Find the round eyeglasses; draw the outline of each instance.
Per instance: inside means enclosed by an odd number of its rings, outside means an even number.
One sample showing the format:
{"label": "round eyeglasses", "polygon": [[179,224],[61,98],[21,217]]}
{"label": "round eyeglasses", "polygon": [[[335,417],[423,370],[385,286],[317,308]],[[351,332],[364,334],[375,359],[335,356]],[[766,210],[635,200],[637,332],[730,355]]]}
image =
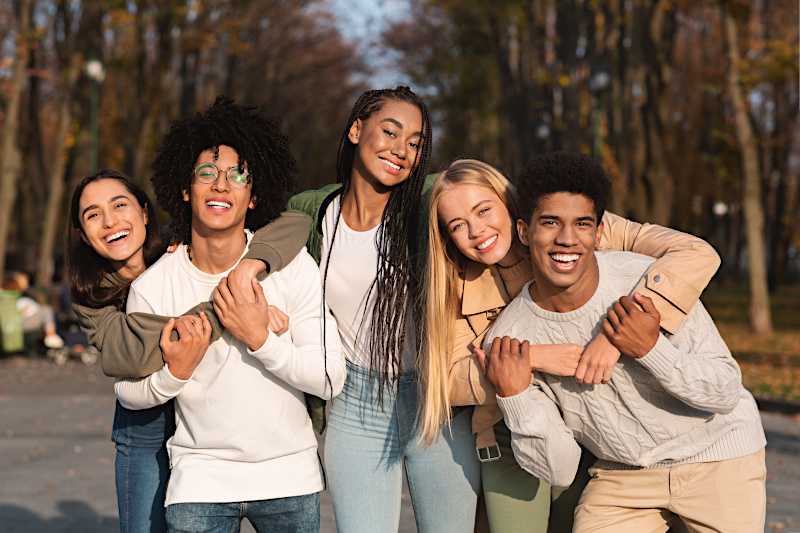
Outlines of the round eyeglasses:
{"label": "round eyeglasses", "polygon": [[239,166],[233,166],[223,170],[216,166],[215,163],[207,162],[199,165],[194,169],[194,176],[197,181],[201,183],[208,184],[214,183],[218,178],[221,173],[226,177],[227,181],[232,187],[239,188],[245,188],[250,181],[249,173],[246,169],[242,170]]}

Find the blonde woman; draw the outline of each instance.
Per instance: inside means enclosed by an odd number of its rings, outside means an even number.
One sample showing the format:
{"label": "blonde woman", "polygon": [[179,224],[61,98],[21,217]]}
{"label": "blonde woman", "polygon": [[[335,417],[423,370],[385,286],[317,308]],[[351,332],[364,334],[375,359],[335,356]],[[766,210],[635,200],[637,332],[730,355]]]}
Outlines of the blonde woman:
{"label": "blonde woman", "polygon": [[[425,292],[425,340],[421,360],[423,403],[421,407],[421,430],[424,441],[434,442],[445,424],[449,424],[452,407],[475,405],[471,427],[476,437],[476,460],[481,462],[482,486],[491,533],[538,532],[550,531],[571,531],[573,510],[587,477],[585,464],[571,489],[555,488],[527,473],[516,464],[510,445],[510,434],[497,407],[495,392],[481,371],[472,347],[480,347],[488,327],[531,277],[530,261],[513,228],[516,215],[514,186],[497,169],[479,160],[457,160],[438,176],[430,192],[428,264]],[[672,333],[678,328],[719,266],[719,257],[710,245],[696,237],[657,225],[639,224],[606,212],[598,248],[632,251],[658,258],[635,290],[652,298],[662,317],[661,327]],[[564,376],[573,376],[577,382],[601,385],[609,380],[619,353],[601,333],[586,346],[566,345],[531,346],[532,367],[537,371]],[[569,269],[570,257],[557,257],[565,269]],[[584,452],[584,464],[594,459]]]}

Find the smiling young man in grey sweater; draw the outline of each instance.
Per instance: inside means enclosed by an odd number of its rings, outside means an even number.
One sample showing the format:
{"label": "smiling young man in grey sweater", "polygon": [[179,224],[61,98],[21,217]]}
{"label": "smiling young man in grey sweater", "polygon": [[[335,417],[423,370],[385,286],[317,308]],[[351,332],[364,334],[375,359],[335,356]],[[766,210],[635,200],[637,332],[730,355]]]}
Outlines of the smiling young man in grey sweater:
{"label": "smiling young man in grey sweater", "polygon": [[[740,370],[701,302],[692,309],[680,330],[671,335],[659,330],[659,315],[649,299],[640,295],[628,296],[653,260],[630,252],[595,252],[599,226],[611,185],[599,164],[584,156],[557,153],[535,158],[517,182],[522,218],[516,224],[521,241],[529,247],[534,278],[507,307],[486,336],[484,368],[498,392],[498,403],[512,432],[512,448],[521,467],[556,486],[570,485],[576,473],[582,444],[598,458],[575,514],[575,532],[666,532],[673,521],[679,518],[691,532],[763,532],[765,511],[765,437],[755,402],[742,385]],[[559,343],[585,344],[601,329],[622,354],[608,384],[584,385],[571,378],[536,373],[532,382],[528,344]]]}

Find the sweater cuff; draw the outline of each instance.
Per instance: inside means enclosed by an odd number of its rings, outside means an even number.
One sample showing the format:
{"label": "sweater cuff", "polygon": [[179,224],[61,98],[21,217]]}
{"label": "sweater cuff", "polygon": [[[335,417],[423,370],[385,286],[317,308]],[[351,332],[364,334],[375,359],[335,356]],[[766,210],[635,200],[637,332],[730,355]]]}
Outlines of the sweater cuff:
{"label": "sweater cuff", "polygon": [[528,388],[516,395],[505,397],[497,396],[498,405],[503,413],[506,424],[512,432],[529,436],[540,436],[544,435],[547,425],[546,420],[541,409],[536,408],[535,389],[531,384]]}
{"label": "sweater cuff", "polygon": [[653,348],[644,356],[638,359],[639,363],[649,370],[655,377],[667,379],[674,373],[675,364],[680,356],[680,352],[675,348],[663,334],[659,334],[658,340]]}
{"label": "sweater cuff", "polygon": [[163,368],[152,375],[151,385],[156,392],[163,396],[170,397],[176,397],[182,389],[189,381],[189,379],[183,380],[174,376],[169,369],[168,365],[165,364]]}
{"label": "sweater cuff", "polygon": [[262,346],[255,350],[251,350],[247,348],[248,353],[262,362],[267,370],[272,370],[282,366],[285,356],[286,345],[292,343],[286,339],[282,338],[272,331],[269,331],[267,338]]}
{"label": "sweater cuff", "polygon": [[268,244],[264,243],[251,243],[248,251],[244,258],[247,259],[255,259],[260,260],[266,264],[267,272],[274,272],[282,269],[284,265],[277,250]]}

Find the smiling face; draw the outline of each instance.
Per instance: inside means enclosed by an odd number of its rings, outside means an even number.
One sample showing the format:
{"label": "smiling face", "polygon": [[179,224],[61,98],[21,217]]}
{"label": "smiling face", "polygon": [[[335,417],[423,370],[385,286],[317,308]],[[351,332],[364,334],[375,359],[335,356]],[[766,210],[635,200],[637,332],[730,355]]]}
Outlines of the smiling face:
{"label": "smiling face", "polygon": [[373,184],[386,189],[391,188],[407,179],[412,171],[421,144],[422,118],[421,110],[415,105],[401,100],[386,100],[381,107],[366,119],[358,119],[351,126],[348,137],[351,143],[357,145],[354,163],[354,172]]}
{"label": "smiling face", "polygon": [[452,185],[440,195],[437,210],[439,222],[456,247],[467,259],[487,265],[496,264],[506,257],[513,243],[513,228],[509,210],[499,196],[490,188],[478,185],[462,183]]}
{"label": "smiling face", "polygon": [[80,224],[84,241],[102,257],[119,266],[123,266],[127,263],[143,264],[143,248],[147,233],[147,213],[130,191],[118,180],[110,178],[90,182],[83,190],[79,200]]}
{"label": "smiling face", "polygon": [[544,294],[552,294],[567,290],[574,294],[587,292],[589,298],[596,289],[597,262],[594,254],[600,234],[600,229],[594,204],[586,195],[563,192],[559,192],[541,196],[528,224],[521,220],[517,221],[518,234],[522,242],[529,247],[531,260],[536,281],[536,290]]}
{"label": "smiling face", "polygon": [[226,177],[226,170],[232,167],[236,167],[240,163],[236,150],[226,145],[220,145],[216,154],[214,149],[207,149],[200,153],[195,162],[195,168],[206,163],[214,164],[220,171],[215,180],[210,183],[199,182],[197,178],[193,178],[190,191],[184,191],[184,201],[190,202],[192,214],[192,229],[204,235],[210,232],[222,232],[233,229],[243,230],[248,209],[254,208],[255,202],[251,194],[253,184],[247,183],[243,188],[236,187],[230,183]]}

